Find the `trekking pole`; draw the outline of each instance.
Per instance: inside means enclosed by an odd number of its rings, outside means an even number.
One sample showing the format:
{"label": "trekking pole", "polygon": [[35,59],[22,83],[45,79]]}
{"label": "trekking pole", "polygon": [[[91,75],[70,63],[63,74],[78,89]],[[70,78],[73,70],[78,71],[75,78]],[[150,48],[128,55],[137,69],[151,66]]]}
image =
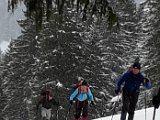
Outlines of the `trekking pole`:
{"label": "trekking pole", "polygon": [[146,89],[145,92],[145,120],[147,119],[146,110]]}
{"label": "trekking pole", "polygon": [[113,120],[113,115],[114,117],[116,107],[119,102],[119,96],[118,94],[117,101],[115,101],[115,103],[112,114],[111,119],[112,120]]}
{"label": "trekking pole", "polygon": [[68,120],[68,116],[69,116],[72,105],[71,103],[67,111],[67,113],[65,119],[66,120]]}
{"label": "trekking pole", "polygon": [[58,119],[59,115],[58,117],[59,112],[58,114],[59,110],[59,107],[57,105],[56,114],[56,120],[58,120]]}
{"label": "trekking pole", "polygon": [[[151,120],[155,120],[156,110],[155,106],[154,108],[153,115],[153,119]],[[159,85],[160,85],[160,81],[159,79],[157,84],[158,86],[156,88],[157,90]],[[159,89],[160,91],[160,88]]]}
{"label": "trekking pole", "polygon": [[[58,92],[58,82],[56,86],[56,92],[57,100],[59,103]],[[58,119],[59,115],[58,117],[59,112],[58,114],[59,110],[59,106],[57,106],[56,113],[56,120],[58,120]]]}
{"label": "trekking pole", "polygon": [[155,106],[154,108],[153,115],[153,120],[155,120],[156,110]]}

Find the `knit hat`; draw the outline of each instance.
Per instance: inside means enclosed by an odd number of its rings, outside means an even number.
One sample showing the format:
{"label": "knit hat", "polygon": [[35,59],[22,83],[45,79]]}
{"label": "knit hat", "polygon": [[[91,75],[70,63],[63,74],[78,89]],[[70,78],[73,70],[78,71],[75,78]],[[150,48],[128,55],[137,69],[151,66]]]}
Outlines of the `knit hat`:
{"label": "knit hat", "polygon": [[82,85],[88,85],[86,81],[84,80],[82,83]]}
{"label": "knit hat", "polygon": [[50,91],[46,90],[46,95],[50,95]]}
{"label": "knit hat", "polygon": [[141,66],[139,62],[135,62],[132,66],[134,68],[141,69]]}

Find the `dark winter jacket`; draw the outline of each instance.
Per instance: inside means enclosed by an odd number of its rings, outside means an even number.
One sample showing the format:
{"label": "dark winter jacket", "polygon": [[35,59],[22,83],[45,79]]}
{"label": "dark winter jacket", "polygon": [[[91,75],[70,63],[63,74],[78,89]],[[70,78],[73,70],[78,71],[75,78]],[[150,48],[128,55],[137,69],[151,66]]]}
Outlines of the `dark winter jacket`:
{"label": "dark winter jacket", "polygon": [[47,109],[53,108],[52,107],[52,105],[57,105],[58,107],[59,103],[60,102],[56,102],[55,99],[50,96],[43,96],[39,101],[37,105],[37,109],[39,105],[42,104],[42,107],[46,108]]}
{"label": "dark winter jacket", "polygon": [[151,88],[151,83],[149,82],[144,82],[144,77],[141,73],[137,74],[133,74],[130,70],[130,72],[127,72],[122,75],[122,76],[118,81],[117,86],[118,88],[116,89],[120,90],[122,84],[124,83],[124,87],[123,90],[125,90],[129,92],[134,92],[138,90],[139,90],[141,84],[143,84],[147,89]]}

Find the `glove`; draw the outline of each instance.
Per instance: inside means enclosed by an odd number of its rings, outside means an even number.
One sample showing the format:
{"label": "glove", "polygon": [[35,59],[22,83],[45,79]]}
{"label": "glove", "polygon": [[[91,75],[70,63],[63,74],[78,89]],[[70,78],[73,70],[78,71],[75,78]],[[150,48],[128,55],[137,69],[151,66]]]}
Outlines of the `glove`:
{"label": "glove", "polygon": [[59,106],[60,105],[59,102],[56,102],[56,106]]}
{"label": "glove", "polygon": [[70,102],[71,106],[73,103],[73,101],[71,99]]}
{"label": "glove", "polygon": [[159,101],[158,96],[154,96],[152,100],[153,105],[156,109],[159,108],[160,100]]}
{"label": "glove", "polygon": [[94,101],[91,101],[91,103],[94,107],[95,104]]}
{"label": "glove", "polygon": [[119,94],[120,90],[121,89],[116,89],[115,92],[117,94]]}
{"label": "glove", "polygon": [[150,81],[149,80],[148,78],[144,78],[144,79],[146,83]]}

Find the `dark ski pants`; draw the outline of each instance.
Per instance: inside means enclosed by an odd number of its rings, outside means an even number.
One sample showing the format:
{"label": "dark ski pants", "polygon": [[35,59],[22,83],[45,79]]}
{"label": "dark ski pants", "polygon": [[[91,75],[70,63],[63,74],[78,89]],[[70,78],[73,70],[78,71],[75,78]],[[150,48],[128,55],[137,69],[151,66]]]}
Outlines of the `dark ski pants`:
{"label": "dark ski pants", "polygon": [[86,100],[87,101],[82,101],[82,102],[77,100],[76,102],[76,106],[75,109],[76,107],[75,120],[78,120],[80,117],[82,112],[82,119],[86,119],[87,120],[88,112],[88,101]]}
{"label": "dark ski pants", "polygon": [[125,90],[123,90],[122,97],[122,105],[123,103],[121,115],[121,120],[126,120],[126,115],[128,111],[129,117],[128,115],[128,120],[133,120],[134,116],[134,113],[137,102],[138,101],[139,91],[134,91],[136,92],[129,93]]}

